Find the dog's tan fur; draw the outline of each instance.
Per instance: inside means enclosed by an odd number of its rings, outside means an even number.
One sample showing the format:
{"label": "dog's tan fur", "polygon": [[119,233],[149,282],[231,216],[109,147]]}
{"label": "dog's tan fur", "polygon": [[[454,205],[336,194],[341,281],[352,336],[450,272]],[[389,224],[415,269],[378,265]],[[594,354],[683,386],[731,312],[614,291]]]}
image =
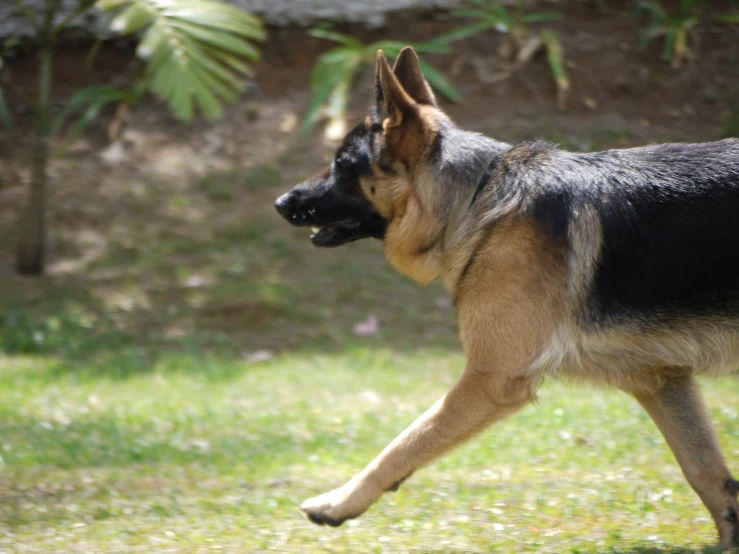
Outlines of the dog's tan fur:
{"label": "dog's tan fur", "polygon": [[[691,319],[661,331],[648,331],[635,322],[619,323],[598,331],[584,332],[576,322],[600,254],[602,234],[598,217],[586,211],[572,215],[567,248],[544,233],[530,217],[520,212],[515,198],[496,206],[457,219],[455,208],[445,212],[440,203],[450,200],[438,192],[423,162],[435,138],[437,118],[444,118],[420,72],[415,52],[404,49],[391,71],[383,55],[378,57],[378,72],[389,117],[384,122],[380,155],[391,176],[375,165],[372,177],[361,180],[364,194],[388,222],[384,244],[387,258],[396,269],[424,285],[441,276],[458,309],[460,333],[467,360],[463,375],[450,391],[397,438],[372,463],[342,487],[304,503],[300,508],[318,522],[336,523],[360,515],[386,491],[393,490],[413,472],[534,399],[538,384],[546,374],[617,387],[635,396],[659,426],[688,479],[715,519],[722,546],[732,546],[737,539],[737,493],[696,386],[695,374],[700,371],[725,371],[739,366],[739,322]],[[510,170],[538,153],[512,148],[498,165]]]}

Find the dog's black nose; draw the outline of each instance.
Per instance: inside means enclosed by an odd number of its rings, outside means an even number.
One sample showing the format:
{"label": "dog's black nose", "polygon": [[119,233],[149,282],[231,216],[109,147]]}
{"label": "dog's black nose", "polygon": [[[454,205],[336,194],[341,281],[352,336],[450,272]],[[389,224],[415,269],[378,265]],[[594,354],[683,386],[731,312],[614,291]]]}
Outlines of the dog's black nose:
{"label": "dog's black nose", "polygon": [[289,208],[290,200],[290,194],[289,192],[280,196],[275,202],[275,208],[282,217],[286,216]]}

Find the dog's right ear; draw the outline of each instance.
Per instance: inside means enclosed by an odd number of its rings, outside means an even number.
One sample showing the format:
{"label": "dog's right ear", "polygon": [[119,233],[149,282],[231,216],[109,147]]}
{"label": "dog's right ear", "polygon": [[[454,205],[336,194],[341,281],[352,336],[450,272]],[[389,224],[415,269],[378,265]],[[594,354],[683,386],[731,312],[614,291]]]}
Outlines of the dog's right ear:
{"label": "dog's right ear", "polygon": [[423,75],[418,55],[412,47],[406,46],[401,50],[396,59],[393,68],[393,72],[405,90],[417,103],[435,106],[437,105],[435,97],[428,83]]}
{"label": "dog's right ear", "polygon": [[407,93],[390,67],[382,51],[378,49],[377,58],[376,74],[379,79],[379,85],[385,107],[388,114],[388,119],[385,124],[393,128],[399,126],[405,119],[417,117],[419,112],[419,104]]}

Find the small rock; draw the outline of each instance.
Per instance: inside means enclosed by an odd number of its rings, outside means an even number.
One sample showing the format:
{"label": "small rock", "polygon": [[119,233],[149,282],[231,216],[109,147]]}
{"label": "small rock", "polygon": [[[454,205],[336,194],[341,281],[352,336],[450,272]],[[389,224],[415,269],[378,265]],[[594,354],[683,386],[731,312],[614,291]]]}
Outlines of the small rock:
{"label": "small rock", "polygon": [[293,133],[298,125],[298,115],[294,112],[287,112],[284,116],[279,126],[279,130],[284,133]]}
{"label": "small rock", "polygon": [[593,110],[597,109],[598,105],[596,101],[591,97],[587,96],[582,99],[584,105],[589,109]]}
{"label": "small rock", "polygon": [[360,393],[360,398],[363,400],[368,402],[372,404],[378,404],[382,402],[382,398],[379,394],[371,390],[367,390]]}
{"label": "small rock", "polygon": [[377,334],[379,327],[379,323],[377,319],[374,315],[370,315],[366,320],[358,323],[353,327],[353,333],[357,336],[368,336]]}
{"label": "small rock", "polygon": [[115,165],[124,161],[127,156],[126,149],[121,141],[115,141],[102,151],[100,155],[103,162],[109,165]]}
{"label": "small rock", "polygon": [[274,353],[269,350],[263,349],[250,353],[245,353],[244,357],[245,357],[248,362],[253,363],[265,362],[270,360],[274,358]]}

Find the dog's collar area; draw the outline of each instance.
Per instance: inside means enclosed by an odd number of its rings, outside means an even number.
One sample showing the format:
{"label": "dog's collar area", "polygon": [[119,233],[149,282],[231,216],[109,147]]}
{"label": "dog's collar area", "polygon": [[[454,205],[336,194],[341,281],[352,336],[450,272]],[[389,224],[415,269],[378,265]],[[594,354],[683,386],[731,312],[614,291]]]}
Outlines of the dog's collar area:
{"label": "dog's collar area", "polygon": [[497,162],[497,158],[491,162],[483,175],[480,179],[473,193],[471,194],[469,202],[459,204],[459,208],[449,217],[447,224],[443,229],[441,233],[441,242],[442,246],[447,243],[450,236],[456,229],[472,207],[477,199],[485,188],[490,182],[492,178],[492,174]]}
{"label": "dog's collar area", "polygon": [[497,160],[493,160],[490,164],[481,178],[477,186],[469,204],[470,208],[490,181],[492,177],[493,168],[495,167]]}
{"label": "dog's collar area", "polygon": [[[488,180],[484,178],[482,179],[481,179],[475,190],[470,202],[470,206],[472,206],[482,191],[485,187],[487,185],[488,181]],[[488,176],[487,172],[486,174],[486,178]]]}

